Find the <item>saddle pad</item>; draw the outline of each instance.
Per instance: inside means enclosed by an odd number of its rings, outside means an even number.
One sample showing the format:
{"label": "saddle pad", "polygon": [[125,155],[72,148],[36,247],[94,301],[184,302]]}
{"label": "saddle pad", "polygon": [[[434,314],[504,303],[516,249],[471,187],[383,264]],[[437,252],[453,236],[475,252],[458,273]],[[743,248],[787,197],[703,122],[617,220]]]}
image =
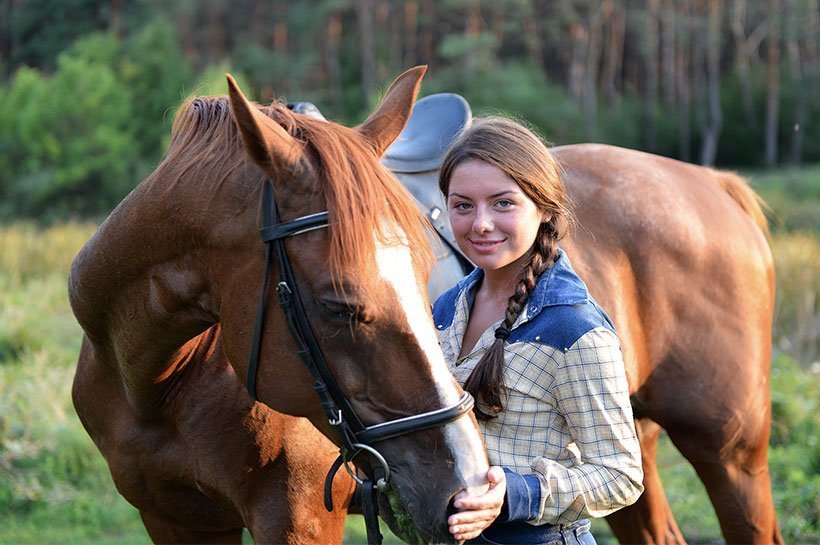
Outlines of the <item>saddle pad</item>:
{"label": "saddle pad", "polygon": [[416,102],[410,117],[404,129],[397,139],[386,151],[382,159],[384,165],[396,173],[415,173],[438,169],[445,153],[452,141],[464,128],[472,117],[470,106],[464,98],[454,93],[441,93],[424,97]]}

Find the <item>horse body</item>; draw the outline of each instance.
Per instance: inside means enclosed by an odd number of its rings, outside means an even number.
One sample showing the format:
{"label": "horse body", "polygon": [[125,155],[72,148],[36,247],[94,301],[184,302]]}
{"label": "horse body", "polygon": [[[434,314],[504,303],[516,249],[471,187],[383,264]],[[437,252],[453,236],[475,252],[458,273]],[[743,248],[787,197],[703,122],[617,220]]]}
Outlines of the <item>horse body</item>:
{"label": "horse body", "polygon": [[[177,373],[163,409],[148,420],[132,409],[122,389],[119,372],[97,360],[90,342],[84,341],[72,396],[84,425],[105,456],[118,491],[139,510],[150,537],[158,543],[241,543],[242,527],[247,527],[260,543],[340,543],[347,504],[340,503],[331,514],[322,507],[324,477],[338,449],[305,419],[283,415],[249,399],[224,355],[218,324],[197,337],[185,354],[188,364]],[[334,483],[337,498],[350,497],[353,482],[341,473]]]}
{"label": "horse body", "polygon": [[743,180],[733,175],[639,152],[600,145],[576,145],[553,150],[564,171],[563,179],[575,207],[578,226],[564,245],[574,265],[596,299],[611,316],[621,339],[643,453],[646,490],[638,503],[608,518],[621,543],[665,543],[684,542],[669,509],[653,459],[661,425],[699,474],[714,505],[727,543],[782,543],[776,523],[766,457],[770,422],[769,395],[770,335],[774,301],[774,272],[765,223],[755,197]]}

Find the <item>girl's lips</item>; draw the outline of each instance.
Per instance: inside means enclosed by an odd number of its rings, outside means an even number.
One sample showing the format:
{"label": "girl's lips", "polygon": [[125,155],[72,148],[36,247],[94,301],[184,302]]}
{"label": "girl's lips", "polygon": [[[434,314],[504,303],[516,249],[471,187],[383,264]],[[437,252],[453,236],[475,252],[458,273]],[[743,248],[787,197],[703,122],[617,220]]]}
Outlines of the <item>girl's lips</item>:
{"label": "girl's lips", "polygon": [[470,243],[475,251],[479,253],[489,253],[495,250],[499,246],[503,243],[503,240],[489,240],[485,241],[481,240],[469,240]]}

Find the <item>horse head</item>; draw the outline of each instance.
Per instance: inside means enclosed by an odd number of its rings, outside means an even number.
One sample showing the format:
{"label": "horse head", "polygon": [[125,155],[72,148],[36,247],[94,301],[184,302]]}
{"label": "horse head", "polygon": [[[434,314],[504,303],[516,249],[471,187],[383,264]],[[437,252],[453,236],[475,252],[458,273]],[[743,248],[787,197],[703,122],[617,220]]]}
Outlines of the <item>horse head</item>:
{"label": "horse head", "polygon": [[[436,337],[425,289],[432,262],[422,220],[410,196],[379,162],[380,155],[400,133],[410,113],[424,70],[416,67],[397,78],[380,105],[361,126],[353,129],[294,113],[277,103],[265,108],[249,102],[229,75],[230,105],[236,127],[234,137],[256,168],[227,168],[220,176],[222,210],[210,212],[222,257],[213,263],[219,277],[220,316],[225,349],[240,379],[246,378],[251,332],[266,256],[259,235],[259,199],[265,179],[270,179],[282,222],[327,210],[330,225],[286,239],[285,247],[308,322],[340,389],[365,427],[424,413],[435,412],[459,403],[463,393],[448,371]],[[386,519],[396,533],[410,541],[437,542],[452,541],[445,522],[451,500],[461,490],[482,487],[488,463],[474,418],[470,414],[438,427],[379,441],[378,449],[390,467],[390,485],[380,499]],[[262,329],[256,389],[258,399],[278,411],[306,417],[333,441],[341,442],[313,390],[314,380],[299,357],[274,290],[269,290],[264,302],[268,313]],[[242,202],[248,203],[246,209],[229,209]]]}

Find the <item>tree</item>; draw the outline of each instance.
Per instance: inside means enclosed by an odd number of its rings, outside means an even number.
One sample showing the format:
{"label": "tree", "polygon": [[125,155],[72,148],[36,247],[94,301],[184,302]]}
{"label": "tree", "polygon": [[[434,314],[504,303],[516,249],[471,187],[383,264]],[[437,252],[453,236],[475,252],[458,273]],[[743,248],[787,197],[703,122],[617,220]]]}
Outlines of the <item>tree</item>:
{"label": "tree", "polygon": [[[90,49],[81,45],[58,56],[56,73],[51,77],[44,77],[36,70],[26,69],[16,72],[0,117],[11,120],[11,129],[1,146],[9,149],[13,158],[25,157],[22,161],[2,164],[3,191],[15,205],[15,210],[3,209],[3,213],[46,218],[89,215],[107,210],[122,198],[135,183],[132,174],[137,155],[129,127],[131,115],[131,95],[111,68],[93,59],[84,58],[81,52]],[[10,146],[7,137],[19,142]]]}
{"label": "tree", "polygon": [[768,0],[769,14],[771,18],[771,24],[768,36],[766,40],[767,47],[766,66],[766,109],[765,132],[765,164],[770,167],[774,166],[777,162],[778,142],[778,130],[780,110],[780,72],[781,50],[781,28],[782,0]]}
{"label": "tree", "polygon": [[709,0],[708,7],[707,58],[706,56],[708,91],[708,121],[703,134],[703,143],[700,162],[705,165],[714,165],[722,124],[722,112],[720,102],[720,72],[719,68],[720,58],[720,0]]}

